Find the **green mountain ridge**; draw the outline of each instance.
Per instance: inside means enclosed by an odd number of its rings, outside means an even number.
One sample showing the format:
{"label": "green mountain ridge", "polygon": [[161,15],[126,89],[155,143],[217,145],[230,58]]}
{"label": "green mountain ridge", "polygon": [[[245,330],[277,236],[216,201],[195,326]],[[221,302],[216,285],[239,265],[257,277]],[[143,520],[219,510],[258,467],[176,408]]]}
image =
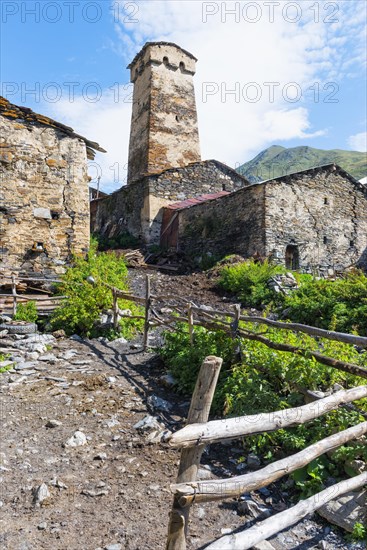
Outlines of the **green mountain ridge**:
{"label": "green mountain ridge", "polygon": [[247,178],[252,183],[263,181],[275,178],[315,167],[333,163],[337,164],[346,171],[359,180],[363,178],[367,175],[367,153],[337,149],[331,150],[323,150],[314,148],[307,146],[300,146],[292,148],[286,148],[278,145],[274,145],[259,153],[256,157],[240,166],[236,170]]}

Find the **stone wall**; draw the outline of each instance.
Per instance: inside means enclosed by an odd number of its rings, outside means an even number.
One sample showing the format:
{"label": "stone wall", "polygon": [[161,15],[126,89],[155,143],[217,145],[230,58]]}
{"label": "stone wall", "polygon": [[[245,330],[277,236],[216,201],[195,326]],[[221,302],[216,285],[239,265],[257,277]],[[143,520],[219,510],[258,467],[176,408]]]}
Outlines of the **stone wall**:
{"label": "stone wall", "polygon": [[223,190],[232,191],[248,185],[247,180],[225,165],[217,161],[211,160],[191,164],[182,168],[173,168],[156,175],[148,176],[134,183],[123,187],[105,199],[99,200],[92,208],[97,210],[92,226],[92,231],[110,237],[115,237],[122,233],[128,232],[148,243],[159,244],[162,220],[162,208],[172,203],[210,193],[216,193]]}
{"label": "stone wall", "polygon": [[[287,248],[297,252],[298,269],[308,272],[318,272],[323,275],[330,274],[355,264],[367,268],[367,191],[347,173],[335,166],[329,166],[291,175],[271,181],[252,185],[220,198],[179,210],[174,221],[174,238],[177,249],[185,253],[198,256],[209,253],[215,256],[221,256],[230,253],[237,253],[247,257],[257,252],[261,255],[270,256],[285,266]],[[166,216],[171,221],[173,216]]]}
{"label": "stone wall", "polygon": [[265,188],[260,185],[253,185],[223,197],[184,209],[178,212],[178,238],[177,249],[182,252],[191,256],[201,256],[207,254],[220,257],[232,253],[237,253],[247,257],[257,252],[262,255],[265,253],[265,222],[264,218]]}
{"label": "stone wall", "polygon": [[201,159],[193,78],[196,60],[192,55],[173,44],[161,42],[162,43],[147,43],[129,66],[131,73],[131,80],[134,84],[133,103],[129,151],[128,176],[128,183],[133,182],[148,174],[157,173],[174,166],[183,166]]}
{"label": "stone wall", "polygon": [[364,254],[364,261],[367,267],[365,252],[367,245],[367,192],[350,176],[333,165],[327,168],[310,170],[266,183],[265,221],[266,231],[266,252],[275,256],[280,263],[285,263],[286,246],[297,246],[300,266],[304,271],[318,271],[322,274],[331,273],[335,270],[341,270],[360,261]]}
{"label": "stone wall", "polygon": [[109,238],[115,238],[123,234],[128,233],[144,241],[144,235],[149,233],[150,220],[149,217],[149,184],[148,180],[144,180],[125,186],[106,197],[91,202],[91,211],[93,215],[91,218],[91,231],[96,234]]}
{"label": "stone wall", "polygon": [[37,273],[47,276],[62,273],[65,265],[71,258],[72,253],[85,253],[89,246],[89,202],[86,145],[83,140],[69,136],[55,128],[17,118],[13,120],[0,116],[0,258],[0,265],[3,273],[9,270],[19,270],[23,273]]}

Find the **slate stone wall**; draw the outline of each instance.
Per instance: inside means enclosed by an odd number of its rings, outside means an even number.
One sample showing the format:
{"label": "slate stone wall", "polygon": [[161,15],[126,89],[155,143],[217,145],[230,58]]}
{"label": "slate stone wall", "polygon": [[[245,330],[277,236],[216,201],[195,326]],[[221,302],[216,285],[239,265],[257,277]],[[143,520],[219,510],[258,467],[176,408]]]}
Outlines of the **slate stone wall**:
{"label": "slate stone wall", "polygon": [[23,273],[38,273],[44,276],[52,276],[63,272],[73,253],[84,254],[89,246],[89,201],[86,146],[84,141],[68,136],[54,128],[36,123],[31,124],[19,119],[12,120],[0,115],[0,268],[2,272],[19,270]]}
{"label": "slate stone wall", "polygon": [[247,257],[257,252],[261,255],[265,255],[265,219],[264,215],[265,193],[265,186],[253,185],[226,196],[184,209],[178,212],[178,250],[191,256],[197,257],[209,254],[220,257],[232,253],[237,253]]}
{"label": "slate stone wall", "polygon": [[367,243],[367,194],[363,186],[354,183],[335,168],[309,170],[305,173],[282,178],[266,183],[265,214],[266,238],[266,253],[274,255],[280,263],[284,263],[287,245],[298,246],[300,266],[304,271],[319,273],[323,275],[344,269],[349,266],[362,263],[367,267],[366,255]]}
{"label": "slate stone wall", "polygon": [[191,164],[185,167],[168,169],[160,174],[145,177],[136,182],[123,187],[105,199],[98,200],[96,206],[92,204],[92,208],[97,210],[92,223],[92,231],[110,237],[115,237],[122,233],[128,232],[148,243],[159,244],[162,219],[162,208],[170,204],[209,193],[215,193],[223,190],[232,191],[248,185],[247,180],[228,167],[214,160],[209,160]]}

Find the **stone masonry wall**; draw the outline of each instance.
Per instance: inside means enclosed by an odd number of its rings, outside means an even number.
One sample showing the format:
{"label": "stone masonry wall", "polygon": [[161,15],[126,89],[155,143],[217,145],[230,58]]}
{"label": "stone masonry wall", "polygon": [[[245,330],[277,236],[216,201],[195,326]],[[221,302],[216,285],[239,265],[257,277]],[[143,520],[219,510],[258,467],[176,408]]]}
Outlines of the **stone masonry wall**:
{"label": "stone masonry wall", "polygon": [[104,198],[92,201],[91,206],[91,210],[94,214],[92,220],[91,231],[108,238],[114,238],[126,233],[128,233],[138,238],[143,240],[145,233],[149,234],[149,185],[147,180],[130,184],[121,188],[110,195]]}
{"label": "stone masonry wall", "polygon": [[[8,270],[19,270],[23,273],[38,273],[45,276],[62,273],[65,265],[71,258],[72,253],[85,253],[89,246],[89,203],[86,146],[83,140],[70,137],[54,128],[35,123],[30,124],[19,119],[13,120],[0,116],[0,269],[4,272]],[[43,243],[44,250],[32,251],[34,243]]]}
{"label": "stone masonry wall", "polygon": [[131,80],[134,84],[133,105],[129,152],[128,184],[146,175],[156,173],[174,166],[182,166],[201,160],[193,77],[195,73],[195,58],[174,44],[164,43],[151,43],[146,45],[129,66],[131,70]]}
{"label": "stone masonry wall", "polygon": [[218,257],[231,253],[237,253],[247,257],[257,252],[262,255],[265,253],[265,236],[264,213],[265,191],[264,186],[258,185],[253,185],[226,196],[184,209],[178,212],[178,250],[192,256],[200,256],[208,253]]}
{"label": "stone masonry wall", "polygon": [[331,273],[335,270],[341,270],[353,264],[363,262],[367,265],[366,251],[367,247],[367,193],[361,186],[354,183],[334,167],[329,169],[317,169],[266,183],[265,221],[266,231],[266,253],[275,255],[280,263],[285,263],[285,253],[287,245],[297,245],[299,252],[300,269],[311,272],[316,269],[322,274]]}
{"label": "stone masonry wall", "polygon": [[109,197],[97,201],[97,206],[93,205],[92,208],[97,210],[91,231],[110,237],[115,237],[124,232],[128,232],[148,243],[159,244],[162,219],[162,208],[169,204],[209,193],[215,193],[223,190],[232,191],[248,185],[247,180],[225,165],[216,161],[211,160],[191,164],[182,168],[173,168],[156,175],[149,176],[126,186],[115,192]]}

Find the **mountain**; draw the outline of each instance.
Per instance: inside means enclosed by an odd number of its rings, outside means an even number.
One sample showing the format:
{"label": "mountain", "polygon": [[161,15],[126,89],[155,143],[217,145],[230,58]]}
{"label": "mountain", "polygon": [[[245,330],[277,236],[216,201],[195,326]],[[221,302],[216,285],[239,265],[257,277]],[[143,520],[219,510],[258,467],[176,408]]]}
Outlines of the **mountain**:
{"label": "mountain", "polygon": [[367,175],[367,157],[366,153],[361,152],[341,150],[337,149],[333,150],[322,150],[306,146],[302,146],[291,148],[287,148],[277,145],[273,145],[260,153],[253,159],[245,163],[236,169],[239,173],[243,175],[252,183],[265,180],[327,164],[335,163],[359,180]]}

